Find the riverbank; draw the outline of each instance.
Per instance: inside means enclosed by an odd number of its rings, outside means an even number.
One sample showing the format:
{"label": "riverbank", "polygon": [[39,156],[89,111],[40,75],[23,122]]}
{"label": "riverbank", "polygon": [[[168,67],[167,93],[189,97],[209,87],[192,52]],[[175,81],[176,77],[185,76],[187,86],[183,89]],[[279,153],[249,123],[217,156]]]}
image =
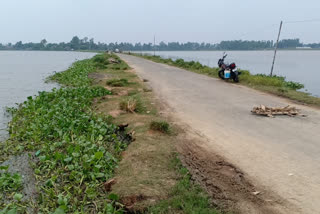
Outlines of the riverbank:
{"label": "riverbank", "polygon": [[[302,104],[306,104],[317,107],[320,107],[320,98],[312,96],[308,93],[297,90],[304,88],[304,85],[297,82],[290,81],[286,81],[285,77],[275,76],[271,77],[267,75],[259,74],[250,74],[250,72],[245,70],[241,70],[242,74],[239,76],[240,84],[249,87],[278,96],[282,97],[287,98],[295,102]],[[139,54],[133,54],[136,56],[142,57],[146,59],[151,60],[155,62],[162,63],[181,68],[197,73],[206,75],[211,77],[218,78],[218,68],[213,68],[202,64],[198,62],[192,61],[187,62],[182,59],[178,59],[174,60],[161,58],[160,56],[145,55]]]}
{"label": "riverbank", "polygon": [[93,57],[96,54],[92,53],[66,52],[52,52],[22,51],[0,51],[0,141],[3,141],[7,138],[8,134],[6,130],[7,124],[11,119],[5,112],[6,107],[11,107],[16,106],[16,103],[22,103],[28,96],[38,94],[38,91],[48,91],[55,87],[59,86],[55,83],[45,83],[44,79],[55,71],[55,72],[66,70],[73,62]]}
{"label": "riverbank", "polygon": [[[17,177],[20,173],[19,185],[13,189],[6,182],[1,185],[5,190],[2,195],[1,208],[5,210],[14,210],[20,213],[28,212],[58,212],[62,213],[89,212],[96,209],[105,210],[114,207],[114,201],[105,201],[105,194],[99,187],[103,181],[111,177],[122,152],[130,142],[122,140],[117,127],[109,122],[109,118],[96,115],[91,108],[92,100],[112,93],[102,87],[92,87],[88,74],[96,70],[95,58],[91,60],[86,60],[75,62],[66,72],[58,73],[48,78],[59,83],[63,86],[71,86],[54,89],[50,92],[41,92],[35,97],[30,97],[16,108],[9,109],[12,115],[12,120],[9,124],[10,138],[1,144],[1,151],[5,151],[0,156],[1,164],[8,167],[5,174],[9,176],[13,171]],[[27,167],[21,168],[19,164],[14,167],[16,160],[23,158],[22,162],[30,163]],[[29,175],[24,172],[25,168],[29,169]],[[26,179],[35,183],[26,183]]]}
{"label": "riverbank", "polygon": [[13,118],[9,125],[10,135],[8,140],[0,144],[1,149],[0,162],[1,167],[0,180],[0,210],[4,213],[27,213],[123,213],[127,211],[140,211],[154,213],[190,213],[196,211],[202,213],[217,213],[207,194],[197,185],[190,180],[190,172],[180,164],[175,145],[179,128],[166,121],[161,115],[151,89],[131,71],[128,66],[115,55],[101,54],[90,59],[76,62],[66,71],[51,76],[49,80],[58,82],[64,87],[47,92],[40,92],[38,96],[30,97],[16,108],[9,108]]}

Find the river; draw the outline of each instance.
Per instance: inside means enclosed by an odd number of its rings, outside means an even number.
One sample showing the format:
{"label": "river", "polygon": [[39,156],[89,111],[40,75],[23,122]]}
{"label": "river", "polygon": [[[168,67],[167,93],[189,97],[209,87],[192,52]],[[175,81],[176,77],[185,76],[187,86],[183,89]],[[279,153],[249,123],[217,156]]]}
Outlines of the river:
{"label": "river", "polygon": [[5,108],[16,106],[16,103],[22,103],[28,96],[35,95],[40,91],[50,90],[55,87],[57,87],[57,85],[53,83],[45,83],[45,78],[47,77],[55,71],[57,72],[65,70],[75,61],[90,58],[96,54],[94,53],[80,52],[59,52],[51,51],[53,52],[39,51],[0,51],[0,141],[5,139],[7,136],[7,124],[11,117],[6,113]]}
{"label": "river", "polygon": [[[273,74],[281,76],[285,76],[287,80],[299,82],[304,84],[306,88],[302,91],[306,91],[316,96],[320,96],[320,69],[317,63],[320,58],[320,51],[316,50],[295,50],[291,51],[283,50],[277,51],[277,56]],[[239,68],[250,71],[253,74],[268,74],[270,73],[273,56],[274,51],[227,51],[227,55],[226,62],[235,62]],[[217,67],[217,62],[224,52],[221,51],[157,51],[156,54],[164,58],[171,58],[175,59],[180,58],[189,61],[193,60],[212,67]],[[141,52],[143,53],[154,54],[151,51]]]}

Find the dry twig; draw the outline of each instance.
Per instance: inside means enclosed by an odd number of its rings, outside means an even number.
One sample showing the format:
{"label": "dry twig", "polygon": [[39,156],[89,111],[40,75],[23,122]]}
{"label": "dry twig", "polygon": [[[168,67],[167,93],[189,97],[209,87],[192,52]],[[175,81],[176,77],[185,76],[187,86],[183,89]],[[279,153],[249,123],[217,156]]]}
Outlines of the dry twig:
{"label": "dry twig", "polygon": [[294,107],[289,106],[289,105],[285,107],[269,107],[262,105],[258,106],[260,107],[254,107],[252,111],[251,112],[258,115],[262,115],[270,117],[274,117],[274,115],[282,115],[295,116],[300,114],[300,110],[299,110]]}

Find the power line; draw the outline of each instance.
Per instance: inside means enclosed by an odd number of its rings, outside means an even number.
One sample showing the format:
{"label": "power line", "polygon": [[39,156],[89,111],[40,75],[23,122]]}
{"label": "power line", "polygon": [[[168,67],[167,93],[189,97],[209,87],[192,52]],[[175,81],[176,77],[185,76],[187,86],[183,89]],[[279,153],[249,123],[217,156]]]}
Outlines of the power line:
{"label": "power line", "polygon": [[320,22],[320,19],[308,19],[310,20],[306,20],[292,21],[286,21],[283,23],[289,24],[294,23],[298,23],[313,22]]}

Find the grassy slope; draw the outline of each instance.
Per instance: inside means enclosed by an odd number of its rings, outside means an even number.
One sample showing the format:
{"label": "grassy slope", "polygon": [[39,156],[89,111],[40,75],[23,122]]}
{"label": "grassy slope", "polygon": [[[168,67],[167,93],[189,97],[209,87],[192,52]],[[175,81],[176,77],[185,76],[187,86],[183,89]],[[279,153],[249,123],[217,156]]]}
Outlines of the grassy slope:
{"label": "grassy slope", "polygon": [[[296,90],[303,88],[303,85],[299,83],[290,81],[285,81],[284,77],[273,76],[273,77],[257,74],[259,75],[253,75],[248,71],[243,71],[239,78],[240,80],[240,84],[259,90],[265,92],[290,99],[304,104],[308,104],[313,106],[320,107],[320,98],[312,96],[310,94]],[[198,62],[190,61],[192,62],[187,62],[182,59],[177,59],[175,62],[171,59],[164,59],[158,56],[142,55],[134,54],[136,55],[155,62],[162,63],[182,68],[196,73],[203,74],[213,77],[218,78],[218,68],[213,68],[206,66],[202,65]]]}
{"label": "grassy slope", "polygon": [[[94,107],[96,112],[102,115],[113,115],[112,122],[116,124],[130,124],[127,128],[129,133],[134,133],[135,140],[126,150],[115,174],[116,183],[112,187],[112,193],[119,195],[121,203],[125,204],[130,211],[137,211],[146,213],[218,213],[210,204],[210,201],[206,193],[197,185],[191,182],[189,173],[180,163],[177,157],[175,146],[177,139],[176,128],[169,123],[158,113],[159,107],[157,101],[152,92],[143,81],[138,78],[135,73],[129,70],[115,70],[101,68],[95,76],[94,80],[95,84],[105,87],[112,91],[114,95],[102,100],[98,100]],[[122,106],[127,104],[129,100],[133,100],[140,104],[130,110]]]}

